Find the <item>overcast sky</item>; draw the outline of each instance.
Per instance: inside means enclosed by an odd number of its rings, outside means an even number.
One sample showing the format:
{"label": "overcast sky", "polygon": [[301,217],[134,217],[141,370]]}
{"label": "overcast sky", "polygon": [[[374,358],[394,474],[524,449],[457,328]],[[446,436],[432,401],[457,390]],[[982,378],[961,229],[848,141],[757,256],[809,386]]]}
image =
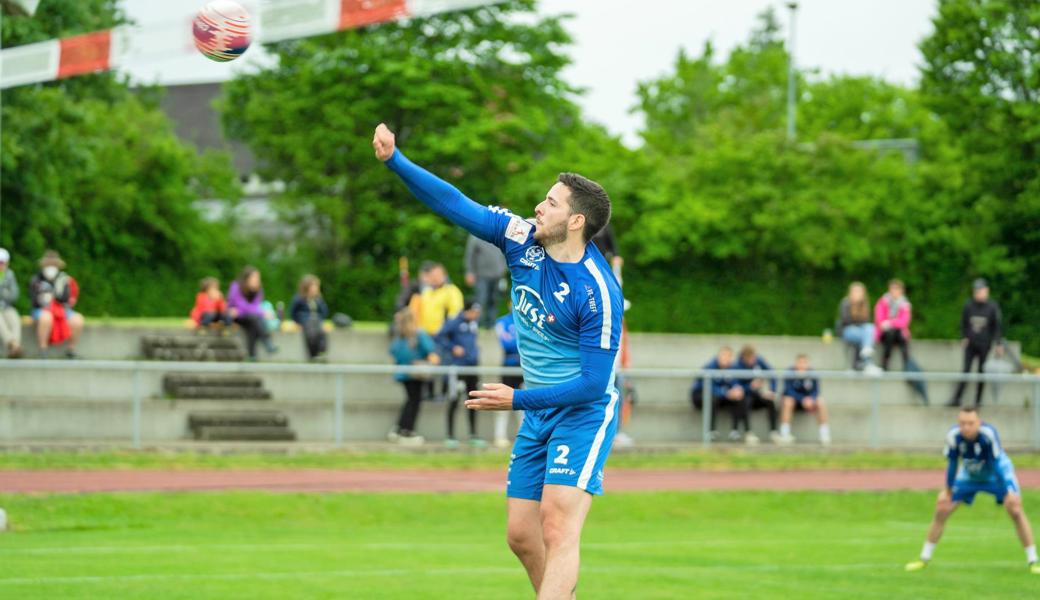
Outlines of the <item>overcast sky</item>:
{"label": "overcast sky", "polygon": [[[540,0],[540,11],[546,14],[574,13],[568,25],[576,41],[570,52],[574,62],[565,75],[572,84],[588,89],[581,101],[587,115],[633,143],[642,121],[630,112],[637,83],[668,72],[680,46],[696,54],[709,38],[723,54],[747,38],[758,14],[769,6],[775,7],[786,32],[789,20],[785,1],[770,0]],[[929,33],[936,0],[800,0],[796,25],[795,57],[800,66],[819,69],[823,74],[838,73],[878,76],[901,84],[915,82],[920,55],[916,44]],[[148,82],[173,83],[218,81],[264,58],[259,46],[231,65],[209,61],[199,54],[133,64],[127,69],[133,76]],[[122,0],[130,19],[147,27],[170,21],[186,23],[204,0]],[[255,6],[258,0],[239,0],[244,6]]]}

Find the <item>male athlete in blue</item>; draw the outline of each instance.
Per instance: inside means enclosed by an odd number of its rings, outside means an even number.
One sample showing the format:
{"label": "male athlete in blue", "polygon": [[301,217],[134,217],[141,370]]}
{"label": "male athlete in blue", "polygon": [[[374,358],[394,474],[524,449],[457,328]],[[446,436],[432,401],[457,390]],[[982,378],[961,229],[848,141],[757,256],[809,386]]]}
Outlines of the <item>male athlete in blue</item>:
{"label": "male athlete in blue", "polygon": [[998,504],[1003,504],[1015,525],[1018,536],[1026,552],[1028,566],[1031,573],[1040,575],[1040,564],[1030,525],[1023,509],[1019,486],[1012,464],[1002,447],[995,427],[981,421],[976,407],[966,407],[960,410],[957,424],[950,429],[946,437],[944,453],[948,461],[945,487],[937,499],[935,515],[919,560],[906,564],[906,571],[917,571],[926,567],[943,532],[946,521],[961,503],[972,504],[977,492],[992,494]]}
{"label": "male athlete in blue", "polygon": [[614,367],[620,339],[623,302],[620,287],[605,259],[590,240],[609,220],[611,202],[601,186],[577,174],[563,173],[536,208],[533,223],[500,208],[480,206],[449,184],[410,162],[395,146],[395,137],[385,125],[378,125],[373,140],[376,156],[401,178],[416,197],[437,212],[473,234],[500,247],[506,258],[512,277],[512,304],[526,389],[516,390],[502,384],[485,384],[485,390],[471,392],[467,407],[476,410],[525,410],[525,417],[512,452],[508,481],[508,543],[525,567],[539,599],[574,598],[578,575],[580,533],[594,494],[602,494],[603,468],[617,428],[618,393],[615,387]]}

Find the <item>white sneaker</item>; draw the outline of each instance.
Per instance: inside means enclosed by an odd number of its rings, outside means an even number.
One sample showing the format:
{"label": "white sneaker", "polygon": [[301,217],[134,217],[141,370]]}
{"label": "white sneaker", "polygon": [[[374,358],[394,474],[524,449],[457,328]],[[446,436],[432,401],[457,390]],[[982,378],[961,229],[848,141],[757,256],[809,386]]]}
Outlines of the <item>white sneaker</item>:
{"label": "white sneaker", "polygon": [[419,446],[424,444],[425,440],[423,436],[416,434],[404,436],[399,436],[397,441],[400,445],[409,446]]}
{"label": "white sneaker", "polygon": [[796,439],[791,433],[785,434],[780,434],[773,440],[775,444],[780,445],[791,445],[795,443]]}
{"label": "white sneaker", "polygon": [[736,442],[741,441],[742,437],[739,431],[735,430],[731,430],[728,436],[728,441],[732,442]]}
{"label": "white sneaker", "polygon": [[496,438],[493,443],[494,447],[499,448],[507,448],[509,445],[509,440],[504,438]]}
{"label": "white sneaker", "polygon": [[825,447],[830,446],[831,444],[831,437],[829,433],[825,434],[821,434],[820,439],[820,444]]}
{"label": "white sneaker", "polygon": [[772,443],[776,444],[780,444],[783,437],[780,433],[774,430],[770,432],[769,436]]}
{"label": "white sneaker", "polygon": [[882,374],[885,371],[880,367],[871,362],[866,364],[866,365],[863,369],[863,374],[874,376]]}
{"label": "white sneaker", "polygon": [[874,351],[873,347],[863,347],[858,355],[864,360],[868,360],[873,357]]}
{"label": "white sneaker", "polygon": [[757,435],[752,432],[746,432],[744,439],[744,443],[749,446],[756,446],[761,442]]}
{"label": "white sneaker", "polygon": [[387,437],[388,442],[396,442],[399,440],[400,436],[397,430],[395,429],[388,432]]}

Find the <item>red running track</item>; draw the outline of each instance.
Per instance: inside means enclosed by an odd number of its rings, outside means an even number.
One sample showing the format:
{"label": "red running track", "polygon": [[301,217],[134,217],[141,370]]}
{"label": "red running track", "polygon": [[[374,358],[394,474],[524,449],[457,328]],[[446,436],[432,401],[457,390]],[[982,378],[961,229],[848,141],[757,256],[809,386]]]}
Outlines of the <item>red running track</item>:
{"label": "red running track", "polygon": [[[262,490],[284,492],[502,492],[505,484],[505,472],[500,470],[387,470],[199,470],[195,471],[112,470],[108,471],[0,471],[0,493],[80,493],[130,491]],[[880,471],[703,471],[681,470],[610,470],[605,482],[606,491],[785,490],[833,491],[936,490],[942,485],[944,473],[939,471],[884,470]],[[1018,476],[1022,487],[1040,488],[1040,470],[1020,470]]]}

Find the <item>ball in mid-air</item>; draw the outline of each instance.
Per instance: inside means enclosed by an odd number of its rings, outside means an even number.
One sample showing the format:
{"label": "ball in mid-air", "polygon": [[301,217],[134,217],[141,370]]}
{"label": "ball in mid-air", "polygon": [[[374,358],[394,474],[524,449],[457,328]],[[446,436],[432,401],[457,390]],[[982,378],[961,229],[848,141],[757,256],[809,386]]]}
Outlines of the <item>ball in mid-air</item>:
{"label": "ball in mid-air", "polygon": [[215,61],[222,62],[233,60],[243,54],[251,43],[250,18],[247,10],[232,0],[215,0],[210,2],[198,12],[193,21],[193,36],[195,45],[203,55]]}

